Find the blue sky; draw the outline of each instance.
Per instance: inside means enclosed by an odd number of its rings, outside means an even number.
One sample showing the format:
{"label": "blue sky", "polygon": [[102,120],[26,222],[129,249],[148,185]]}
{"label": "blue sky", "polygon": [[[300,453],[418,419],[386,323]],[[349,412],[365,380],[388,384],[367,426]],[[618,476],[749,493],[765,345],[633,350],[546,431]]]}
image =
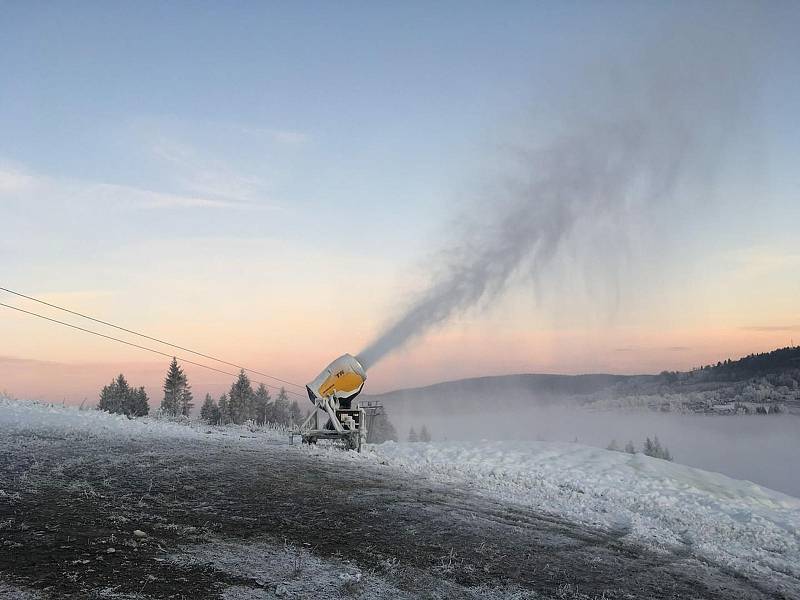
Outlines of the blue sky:
{"label": "blue sky", "polygon": [[[726,257],[732,279],[741,271],[737,256],[793,256],[797,249],[800,130],[800,79],[797,66],[799,10],[794,3],[747,4],[707,3],[694,7],[652,2],[235,3],[0,2],[0,259],[0,273],[7,285],[57,298],[69,297],[130,324],[149,323],[158,328],[182,310],[163,298],[191,298],[187,287],[206,297],[216,289],[226,297],[255,279],[253,305],[226,305],[237,318],[261,307],[270,315],[282,309],[270,299],[276,289],[302,297],[335,287],[337,268],[358,269],[372,284],[355,313],[333,298],[303,307],[322,321],[339,312],[365,322],[356,335],[358,345],[375,332],[415,285],[443,229],[502,160],[497,157],[531,131],[545,135],[560,117],[565,99],[591,103],[592,86],[581,84],[634,57],[649,39],[670,34],[672,27],[706,27],[713,36],[726,27],[747,27],[757,55],[752,118],[735,159],[721,171],[719,187],[725,197],[713,221],[687,222],[674,266],[700,252]],[[559,359],[513,363],[518,370],[582,370],[599,365]],[[761,308],[762,320],[793,326],[791,310],[770,305]],[[790,261],[769,279],[774,294],[795,294],[779,284],[796,264]],[[19,343],[0,353],[37,359],[35,347]],[[757,324],[760,306],[754,301],[738,314],[739,321]],[[335,327],[321,336],[328,343],[350,343]],[[283,317],[259,322],[267,331],[278,331]],[[246,353],[269,363],[276,357],[258,355],[251,340]],[[48,360],[79,360],[65,355],[53,349]],[[24,337],[25,324],[13,320],[14,335]],[[199,313],[185,319],[195,325],[205,318]],[[189,323],[174,335],[191,336]],[[245,321],[242,336],[252,331],[253,321]],[[310,350],[298,345],[294,357]]]}

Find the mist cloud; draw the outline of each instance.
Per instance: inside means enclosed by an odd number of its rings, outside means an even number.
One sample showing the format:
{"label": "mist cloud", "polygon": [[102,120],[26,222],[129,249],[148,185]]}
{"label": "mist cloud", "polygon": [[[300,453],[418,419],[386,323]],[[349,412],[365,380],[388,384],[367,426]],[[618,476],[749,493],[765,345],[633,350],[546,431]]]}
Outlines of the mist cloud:
{"label": "mist cloud", "polygon": [[561,251],[577,252],[579,261],[612,270],[633,222],[654,222],[671,211],[687,210],[686,199],[712,201],[713,172],[742,116],[742,92],[749,89],[750,38],[745,26],[706,28],[694,26],[671,29],[658,44],[641,49],[637,57],[587,78],[576,85],[578,100],[568,104],[559,133],[547,144],[530,143],[518,149],[507,173],[491,187],[493,191],[468,209],[464,225],[435,263],[433,283],[358,356],[367,369],[398,348],[462,311],[497,298],[520,276],[542,288],[548,285],[545,275]]}

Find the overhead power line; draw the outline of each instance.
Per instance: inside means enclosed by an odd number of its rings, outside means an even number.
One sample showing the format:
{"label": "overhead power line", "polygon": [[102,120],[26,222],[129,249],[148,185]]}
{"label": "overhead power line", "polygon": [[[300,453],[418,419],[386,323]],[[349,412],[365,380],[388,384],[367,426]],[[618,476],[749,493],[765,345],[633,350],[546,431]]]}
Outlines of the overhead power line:
{"label": "overhead power line", "polygon": [[0,287],[0,290],[38,303],[106,326],[162,344],[208,359],[244,370],[251,373],[264,377],[304,390],[305,386],[292,382],[249,368],[206,354],[154,337],[129,329],[114,324],[61,306],[44,301],[4,287]]}
{"label": "overhead power line", "polygon": [[[4,307],[13,310],[48,321],[68,327],[103,338],[124,344],[139,349],[154,353],[169,358],[174,358],[171,354],[111,336],[43,315],[14,306],[2,303],[0,303],[0,307]],[[238,374],[220,369],[181,357],[174,357],[184,363],[190,364],[219,373],[235,377]],[[284,390],[287,394],[291,394],[303,398],[304,396],[291,390]],[[269,387],[278,390],[278,386],[271,384],[267,384],[260,381],[255,381]]]}

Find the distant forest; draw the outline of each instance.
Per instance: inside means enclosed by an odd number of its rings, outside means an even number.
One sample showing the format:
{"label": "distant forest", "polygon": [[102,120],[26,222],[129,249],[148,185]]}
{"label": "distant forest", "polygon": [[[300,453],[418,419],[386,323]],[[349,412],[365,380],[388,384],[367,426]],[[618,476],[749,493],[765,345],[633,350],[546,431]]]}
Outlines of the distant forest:
{"label": "distant forest", "polygon": [[584,398],[582,403],[599,407],[604,406],[643,407],[666,412],[698,412],[724,414],[769,414],[787,412],[800,414],[800,347],[792,346],[765,353],[752,354],[737,360],[727,359],[716,364],[701,366],[687,372],[673,371],[664,371],[657,376],[631,377],[607,389]]}
{"label": "distant forest", "polygon": [[774,376],[783,376],[786,381],[792,380],[797,382],[800,374],[800,346],[794,346],[774,350],[766,353],[752,354],[737,360],[728,359],[719,362],[715,365],[705,365],[684,373],[664,371],[660,375],[669,383],[681,382],[687,383],[708,382],[731,382],[747,380],[752,378]]}

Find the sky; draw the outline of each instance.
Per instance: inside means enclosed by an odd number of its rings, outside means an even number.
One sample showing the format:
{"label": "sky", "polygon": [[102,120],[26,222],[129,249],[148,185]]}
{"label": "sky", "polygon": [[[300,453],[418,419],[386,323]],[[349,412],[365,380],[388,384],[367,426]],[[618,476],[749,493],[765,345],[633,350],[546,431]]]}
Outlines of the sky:
{"label": "sky", "polygon": [[[358,353],[432,281],[431,262],[462,213],[477,205],[491,212],[491,197],[473,206],[518,144],[543,145],[571,103],[592,103],[596,83],[641,54],[652,40],[690,29],[713,41],[736,29],[753,49],[742,96],[747,116],[721,127],[735,129],[704,196],[666,199],[657,237],[647,228],[625,234],[625,259],[600,268],[567,247],[544,281],[521,281],[495,301],[459,313],[369,370],[369,392],[463,377],[520,372],[637,373],[684,369],[800,341],[800,167],[799,8],[796,3],[667,3],[643,2],[235,3],[53,3],[0,1],[0,285],[295,382],[309,382],[328,361],[345,352]],[[156,398],[169,360],[0,307],[0,390],[19,397],[92,403],[100,387],[121,371]],[[232,377],[185,365],[196,394],[223,392]],[[112,331],[1,292],[0,301],[114,335]],[[693,61],[692,49],[672,44],[674,62]]]}

